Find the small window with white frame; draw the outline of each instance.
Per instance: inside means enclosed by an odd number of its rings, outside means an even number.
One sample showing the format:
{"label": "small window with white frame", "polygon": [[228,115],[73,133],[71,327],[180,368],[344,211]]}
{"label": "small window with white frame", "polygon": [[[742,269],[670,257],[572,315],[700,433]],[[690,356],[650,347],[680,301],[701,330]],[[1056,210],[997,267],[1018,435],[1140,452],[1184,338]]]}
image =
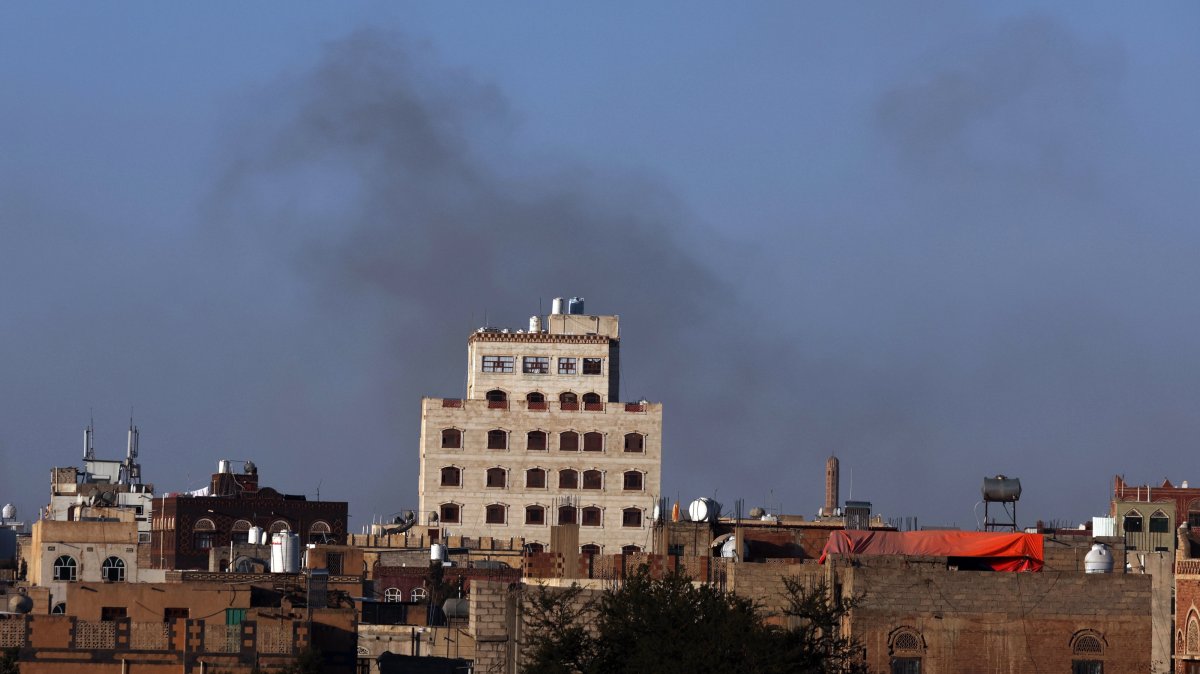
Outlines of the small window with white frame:
{"label": "small window with white frame", "polygon": [[558,360],[558,374],[563,375],[572,375],[577,374],[578,361],[577,358],[571,357],[560,357]]}

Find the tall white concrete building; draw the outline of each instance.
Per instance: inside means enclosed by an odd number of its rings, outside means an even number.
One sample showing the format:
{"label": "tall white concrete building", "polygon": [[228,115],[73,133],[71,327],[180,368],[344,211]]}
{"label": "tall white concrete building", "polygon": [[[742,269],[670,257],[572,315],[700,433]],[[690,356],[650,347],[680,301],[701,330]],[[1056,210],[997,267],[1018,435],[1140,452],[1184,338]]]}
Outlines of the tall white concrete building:
{"label": "tall white concrete building", "polygon": [[658,402],[619,402],[620,338],[618,317],[583,314],[583,301],[573,297],[569,305],[556,298],[551,315],[531,317],[528,329],[481,328],[469,336],[466,399],[424,398],[422,402],[421,450],[419,497],[422,524],[440,528],[444,536],[523,538],[533,551],[547,547],[552,524],[578,523],[581,551],[607,554],[650,549],[651,518],[661,485],[662,407]]}

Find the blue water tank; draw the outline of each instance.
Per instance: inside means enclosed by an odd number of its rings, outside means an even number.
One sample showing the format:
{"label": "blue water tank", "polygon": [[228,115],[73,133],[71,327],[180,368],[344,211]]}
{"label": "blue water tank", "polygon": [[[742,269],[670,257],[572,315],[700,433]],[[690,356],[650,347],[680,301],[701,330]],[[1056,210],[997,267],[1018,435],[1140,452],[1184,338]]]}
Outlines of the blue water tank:
{"label": "blue water tank", "polygon": [[584,314],[584,298],[580,297],[571,297],[568,301],[568,313],[574,315],[580,315]]}

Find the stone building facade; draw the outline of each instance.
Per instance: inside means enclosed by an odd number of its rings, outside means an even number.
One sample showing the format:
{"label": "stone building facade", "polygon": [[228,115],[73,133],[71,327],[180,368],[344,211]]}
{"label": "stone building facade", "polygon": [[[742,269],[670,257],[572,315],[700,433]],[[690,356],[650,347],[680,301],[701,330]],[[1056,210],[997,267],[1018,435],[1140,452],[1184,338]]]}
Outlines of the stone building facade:
{"label": "stone building facade", "polygon": [[619,403],[620,343],[618,316],[555,313],[548,316],[543,330],[541,317],[532,317],[529,332],[481,328],[469,337],[466,399],[424,398],[422,402],[419,491],[421,522],[445,536],[523,538],[534,552],[549,545],[551,525],[578,523],[580,550],[596,553],[647,550],[651,545],[651,518],[661,485],[662,404],[645,402]]}

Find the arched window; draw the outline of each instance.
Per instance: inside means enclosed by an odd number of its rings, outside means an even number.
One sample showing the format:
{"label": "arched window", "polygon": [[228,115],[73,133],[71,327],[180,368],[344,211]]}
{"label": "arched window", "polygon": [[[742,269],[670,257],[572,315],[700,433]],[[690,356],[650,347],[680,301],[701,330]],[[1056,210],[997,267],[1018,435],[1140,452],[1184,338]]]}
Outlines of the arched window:
{"label": "arched window", "polygon": [[629,433],[624,436],[624,452],[639,453],[644,452],[644,435],[637,433]]}
{"label": "arched window", "polygon": [[602,400],[599,394],[592,392],[587,392],[582,397],[582,401],[585,405],[585,409],[593,409],[593,406],[602,404]]}
{"label": "arched window", "polygon": [[236,533],[243,533],[248,532],[252,525],[250,521],[243,519],[238,519],[233,524],[231,528],[231,532]]}
{"label": "arched window", "polygon": [[505,524],[507,508],[504,504],[493,504],[486,506],[485,514],[485,520],[487,524]]}
{"label": "arched window", "polygon": [[1166,533],[1170,532],[1170,525],[1169,518],[1162,510],[1158,510],[1150,516],[1149,525],[1149,531],[1152,533]]}
{"label": "arched window", "polygon": [[571,431],[567,431],[560,433],[559,446],[560,451],[578,451],[579,447],[579,437],[578,433]]}
{"label": "arched window", "polygon": [[504,403],[507,402],[507,394],[505,391],[498,389],[488,390],[485,397],[487,401],[495,403],[496,402]]}
{"label": "arched window", "polygon": [[1099,638],[1092,634],[1083,634],[1076,637],[1073,642],[1072,647],[1072,655],[1103,655],[1103,647]]}
{"label": "arched window", "polygon": [[559,489],[574,489],[578,488],[578,472],[572,469],[563,469],[559,471]]}
{"label": "arched window", "polygon": [[539,468],[531,468],[526,471],[526,488],[532,488],[541,489],[546,487],[546,470]]}
{"label": "arched window", "polygon": [[413,602],[421,601],[426,599],[428,595],[424,587],[415,587],[411,593],[411,597]]}
{"label": "arched window", "polygon": [[51,614],[61,615],[66,614],[67,606],[65,602],[58,602],[53,606],[51,610]]}
{"label": "arched window", "polygon": [[525,525],[545,525],[545,507],[538,505],[530,505],[525,508]]}
{"label": "arched window", "polygon": [[[559,396],[560,405],[578,405],[578,396],[573,392],[562,392]],[[573,410],[578,408],[569,408]],[[565,406],[564,409],[568,409]]]}
{"label": "arched window", "polygon": [[462,432],[457,429],[451,428],[442,430],[441,448],[453,448],[457,449],[462,447]]}
{"label": "arched window", "polygon": [[582,485],[583,489],[587,489],[598,490],[603,488],[603,478],[601,470],[584,470]]}
{"label": "arched window", "polygon": [[623,555],[642,553],[642,549],[639,545],[629,545],[623,546],[621,551]]}
{"label": "arched window", "polygon": [[581,526],[592,526],[597,527],[602,526],[602,512],[599,507],[589,506],[581,509]]}
{"label": "arched window", "polygon": [[524,550],[526,554],[536,554],[544,552],[544,546],[542,543],[534,542],[525,543]]}
{"label": "arched window", "polygon": [[451,503],[447,503],[440,506],[440,520],[442,523],[455,524],[460,522],[461,510],[459,505]]}
{"label": "arched window", "polygon": [[212,519],[206,518],[201,518],[194,523],[193,530],[193,549],[200,551],[210,550],[214,545],[216,536],[215,532],[216,528]]}
{"label": "arched window", "polygon": [[310,526],[309,535],[309,543],[330,543],[333,539],[330,525],[326,522],[321,520],[317,520]]}
{"label": "arched window", "polygon": [[494,467],[486,470],[486,486],[490,488],[502,488],[506,487],[507,481],[507,472],[504,468]]}
{"label": "arched window", "polygon": [[501,450],[507,449],[507,445],[508,433],[503,430],[496,429],[488,431],[487,439],[487,448]]}
{"label": "arched window", "polygon": [[123,560],[115,556],[109,556],[103,562],[101,568],[101,580],[107,582],[123,582],[125,579],[125,564]]}
{"label": "arched window", "polygon": [[1200,654],[1200,620],[1195,612],[1190,612],[1188,617],[1186,629],[1186,640],[1185,653],[1191,655]]}
{"label": "arched window", "polygon": [[547,434],[542,431],[535,430],[527,433],[527,450],[533,450],[538,451],[547,449]]}
{"label": "arched window", "polygon": [[626,491],[639,491],[643,490],[643,474],[638,471],[626,471],[623,475],[623,489]]}
{"label": "arched window", "polygon": [[1123,523],[1125,532],[1139,532],[1143,531],[1143,519],[1140,513],[1135,510],[1130,510],[1125,515]]}
{"label": "arched window", "polygon": [[598,555],[601,553],[601,549],[599,545],[595,544],[585,544],[581,546],[580,551],[582,554],[589,555]]}
{"label": "arched window", "polygon": [[530,409],[545,409],[545,397],[543,393],[534,391],[536,392],[531,392],[526,395],[526,400],[529,405]]}
{"label": "arched window", "polygon": [[576,508],[568,505],[558,507],[558,524],[576,524]]}
{"label": "arched window", "polygon": [[589,432],[584,434],[583,450],[590,452],[601,452],[604,448],[604,435],[598,432]]}
{"label": "arched window", "polygon": [[289,532],[291,529],[287,521],[282,519],[278,519],[271,523],[269,527],[269,532],[273,534],[278,533]]}
{"label": "arched window", "polygon": [[63,555],[56,558],[53,565],[53,579],[56,581],[75,581],[77,578],[77,563],[75,559],[68,555]]}
{"label": "arched window", "polygon": [[458,487],[462,485],[462,476],[460,468],[453,466],[442,467],[440,472],[441,486],[446,487]]}
{"label": "arched window", "polygon": [[641,527],[643,513],[641,509],[634,507],[622,509],[622,527]]}
{"label": "arched window", "polygon": [[922,657],[924,653],[924,640],[914,628],[908,627],[894,629],[889,636],[888,644],[891,657],[891,673],[896,674],[920,674]]}
{"label": "arched window", "polygon": [[398,587],[389,587],[384,592],[384,602],[397,603],[403,601],[403,593]]}

